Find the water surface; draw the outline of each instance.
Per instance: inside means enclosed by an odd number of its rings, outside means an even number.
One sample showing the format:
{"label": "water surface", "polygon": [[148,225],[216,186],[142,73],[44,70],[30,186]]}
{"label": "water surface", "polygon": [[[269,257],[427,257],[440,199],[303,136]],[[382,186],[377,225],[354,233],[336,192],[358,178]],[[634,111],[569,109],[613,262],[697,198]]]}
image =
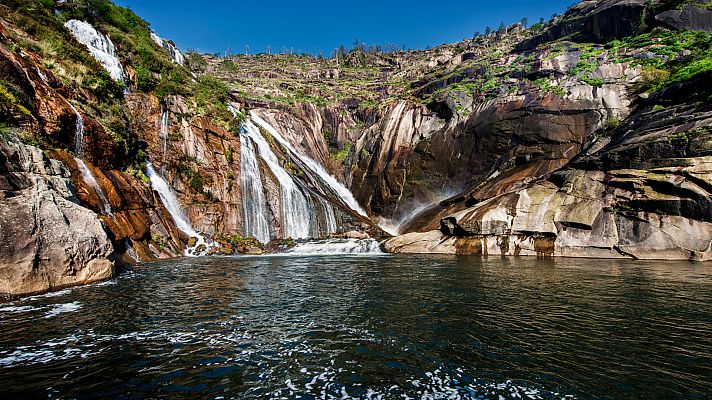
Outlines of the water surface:
{"label": "water surface", "polygon": [[411,256],[340,256],[312,257],[255,257],[186,259],[142,265],[112,281],[0,305],[0,391],[4,398],[133,398],[156,397],[185,398],[464,398],[699,399],[712,398],[712,268],[705,264],[590,260]]}

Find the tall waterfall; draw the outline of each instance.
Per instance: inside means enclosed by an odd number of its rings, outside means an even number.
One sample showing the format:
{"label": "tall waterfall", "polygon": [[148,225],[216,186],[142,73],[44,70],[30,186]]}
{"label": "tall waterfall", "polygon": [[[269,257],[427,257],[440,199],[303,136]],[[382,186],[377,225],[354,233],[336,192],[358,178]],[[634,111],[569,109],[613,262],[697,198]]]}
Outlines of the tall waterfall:
{"label": "tall waterfall", "polygon": [[148,162],[147,167],[147,176],[149,177],[152,187],[159,195],[163,204],[170,214],[174,221],[176,227],[190,237],[198,239],[194,247],[186,249],[186,255],[191,256],[202,255],[207,251],[198,252],[198,247],[204,246],[206,250],[216,244],[206,241],[204,237],[195,231],[185,215],[179,202],[169,185],[155,170],[152,164]]}
{"label": "tall waterfall", "polygon": [[268,222],[268,215],[267,204],[264,193],[259,166],[256,153],[253,142],[247,132],[247,129],[243,126],[240,130],[241,158],[241,184],[243,195],[244,234],[255,238],[263,243],[268,243],[271,239]]}
{"label": "tall waterfall", "polygon": [[109,38],[99,32],[90,24],[86,22],[77,20],[69,20],[64,25],[80,43],[86,45],[91,54],[109,73],[113,80],[123,82],[124,80],[124,73],[123,68],[116,54],[115,47]]}
{"label": "tall waterfall", "polygon": [[310,196],[305,196],[290,174],[280,165],[279,160],[272,150],[269,144],[262,135],[258,127],[248,120],[243,127],[244,134],[256,145],[260,156],[277,179],[281,188],[282,217],[284,236],[294,238],[307,238],[315,236],[317,232],[314,216],[316,215],[315,208]]}
{"label": "tall waterfall", "polygon": [[84,132],[85,127],[83,118],[81,114],[74,105],[73,106],[70,102],[66,102],[69,106],[74,112],[76,116],[75,129],[75,141],[74,148],[76,156],[81,156],[83,152],[83,148]]}
{"label": "tall waterfall", "polygon": [[84,162],[84,161],[80,159],[75,157],[75,161],[84,181],[90,186],[102,203],[103,210],[104,214],[108,216],[112,216],[111,206],[109,201],[106,195],[101,187],[97,182],[95,177],[91,171]]}
{"label": "tall waterfall", "polygon": [[267,131],[284,147],[295,157],[299,159],[303,164],[320,178],[332,191],[338,197],[348,206],[354,211],[367,218],[367,214],[355,199],[349,189],[342,184],[334,177],[327,172],[323,167],[313,160],[301,154],[286,140],[281,135],[278,131],[253,112],[251,112],[251,116],[254,121]]}

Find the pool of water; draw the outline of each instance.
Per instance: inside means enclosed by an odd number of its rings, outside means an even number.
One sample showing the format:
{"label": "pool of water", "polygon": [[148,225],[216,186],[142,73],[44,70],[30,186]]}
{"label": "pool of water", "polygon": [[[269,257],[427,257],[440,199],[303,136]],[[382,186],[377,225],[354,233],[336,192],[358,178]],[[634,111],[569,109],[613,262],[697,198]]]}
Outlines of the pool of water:
{"label": "pool of water", "polygon": [[71,398],[350,398],[543,398],[618,399],[681,398],[712,398],[712,267],[706,264],[593,260],[411,256],[340,256],[247,257],[186,259],[141,265],[109,282],[0,304],[0,391],[4,398],[34,397]]}

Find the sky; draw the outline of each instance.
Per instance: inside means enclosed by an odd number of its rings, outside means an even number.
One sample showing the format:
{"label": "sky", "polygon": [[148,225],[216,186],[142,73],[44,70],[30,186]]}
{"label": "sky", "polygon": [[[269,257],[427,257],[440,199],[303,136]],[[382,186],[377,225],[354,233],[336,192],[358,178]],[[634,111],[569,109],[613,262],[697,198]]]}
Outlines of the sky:
{"label": "sky", "polygon": [[554,14],[561,14],[574,1],[570,0],[539,1],[533,0],[497,0],[493,1],[471,0],[371,0],[349,1],[329,0],[296,1],[266,0],[259,1],[115,0],[117,4],[128,7],[150,23],[154,31],[164,38],[173,40],[183,50],[191,49],[211,53],[244,53],[248,45],[250,54],[266,52],[269,46],[273,53],[291,49],[298,52],[329,55],[341,44],[351,48],[356,40],[368,44],[391,44],[408,49],[419,49],[462,40],[477,31],[484,32],[487,25],[495,29],[502,23],[510,24],[527,17],[531,25],[542,17],[548,20]]}

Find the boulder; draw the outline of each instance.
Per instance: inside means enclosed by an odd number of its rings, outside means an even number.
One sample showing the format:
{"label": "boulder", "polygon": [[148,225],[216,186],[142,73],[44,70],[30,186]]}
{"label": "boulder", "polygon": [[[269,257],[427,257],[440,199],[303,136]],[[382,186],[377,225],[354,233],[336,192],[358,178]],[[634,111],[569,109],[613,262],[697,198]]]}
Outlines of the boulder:
{"label": "boulder", "polygon": [[95,213],[79,205],[71,184],[69,171],[58,161],[47,158],[38,148],[0,139],[0,293],[7,296],[17,296],[39,293],[109,279],[114,275],[114,265],[109,259],[114,250],[101,221]]}
{"label": "boulder", "polygon": [[686,5],[680,10],[671,10],[663,12],[655,16],[656,21],[671,28],[681,30],[685,29],[694,30],[699,30],[707,32],[712,32],[712,11],[693,6],[694,5]]}

